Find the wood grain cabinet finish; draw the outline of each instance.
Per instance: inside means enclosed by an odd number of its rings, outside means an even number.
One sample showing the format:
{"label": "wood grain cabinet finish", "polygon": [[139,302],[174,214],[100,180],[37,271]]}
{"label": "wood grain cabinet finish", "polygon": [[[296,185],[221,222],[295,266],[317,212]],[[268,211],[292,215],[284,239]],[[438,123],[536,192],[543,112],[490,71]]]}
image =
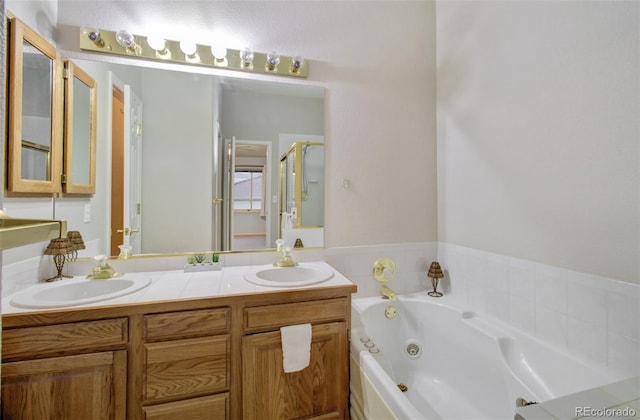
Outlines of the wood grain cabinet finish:
{"label": "wood grain cabinet finish", "polygon": [[121,318],[71,323],[2,330],[2,361],[9,361],[31,357],[56,356],[101,350],[121,348],[125,346],[128,340],[128,325],[127,318]]}
{"label": "wood grain cabinet finish", "polygon": [[154,402],[218,392],[227,390],[229,386],[230,352],[230,339],[228,335],[203,338],[179,340],[145,344],[145,377],[144,394],[145,402]]}
{"label": "wood grain cabinet finish", "polygon": [[349,312],[349,300],[346,298],[337,298],[333,299],[326,299],[315,301],[298,302],[263,306],[249,307],[245,308],[245,332],[248,332],[273,329],[292,324],[315,323],[346,319]]}
{"label": "wood grain cabinet finish", "polygon": [[27,420],[54,419],[77,420],[124,420],[126,416],[126,351],[116,351],[3,363],[2,368],[2,388],[1,392],[2,410],[2,420]]}
{"label": "wood grain cabinet finish", "polygon": [[316,418],[328,419],[333,418],[348,418],[347,406],[348,390],[348,367],[347,322],[335,322],[313,326],[310,365],[298,372],[284,373],[280,331],[253,334],[243,337],[243,372],[242,379],[243,401],[243,419],[283,419]]}
{"label": "wood grain cabinet finish", "polygon": [[146,407],[144,409],[144,416],[145,420],[199,420],[214,419],[216,420],[229,418],[229,393],[221,394],[162,404]]}
{"label": "wood grain cabinet finish", "polygon": [[202,310],[182,311],[177,312],[145,315],[144,318],[145,342],[172,339],[188,338],[208,336],[218,334],[227,333],[230,329],[230,309],[229,307]]}
{"label": "wood grain cabinet finish", "polygon": [[[338,290],[334,289],[254,295],[133,305],[103,307],[39,313],[13,314],[3,317],[1,419],[130,420],[179,420],[337,418],[348,419],[348,335],[351,287]],[[311,364],[300,372],[283,373],[280,326],[312,323]]]}

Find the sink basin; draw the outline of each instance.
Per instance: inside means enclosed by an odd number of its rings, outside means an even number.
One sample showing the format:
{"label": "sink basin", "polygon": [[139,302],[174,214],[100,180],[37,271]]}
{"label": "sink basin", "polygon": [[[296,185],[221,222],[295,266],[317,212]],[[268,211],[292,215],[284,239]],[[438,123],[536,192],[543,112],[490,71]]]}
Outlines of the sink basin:
{"label": "sink basin", "polygon": [[11,299],[11,305],[22,308],[53,308],[74,306],[107,300],[130,294],[148,286],[152,282],[150,278],[132,279],[117,278],[119,279],[96,280],[64,281],[56,283],[35,286],[17,294]]}
{"label": "sink basin", "polygon": [[245,279],[250,282],[259,285],[277,287],[287,287],[304,286],[323,282],[333,278],[333,271],[329,269],[310,267],[297,266],[295,267],[272,267],[263,269],[245,274]]}

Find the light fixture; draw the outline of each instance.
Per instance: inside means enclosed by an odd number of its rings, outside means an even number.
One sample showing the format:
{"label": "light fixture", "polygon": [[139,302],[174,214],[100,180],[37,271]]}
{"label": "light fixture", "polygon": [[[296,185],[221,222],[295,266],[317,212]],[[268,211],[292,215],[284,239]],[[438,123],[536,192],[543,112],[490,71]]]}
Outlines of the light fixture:
{"label": "light fixture", "polygon": [[277,52],[273,51],[268,54],[267,53],[266,68],[269,71],[274,71],[277,67],[280,62],[280,56]]}
{"label": "light fixture", "polygon": [[67,238],[57,238],[51,240],[44,252],[44,255],[52,255],[58,273],[54,276],[45,280],[46,282],[50,282],[63,279],[61,278],[71,278],[71,276],[67,276],[62,274],[63,267],[66,260],[67,255],[73,252],[73,247],[71,241]]}
{"label": "light fixture", "polygon": [[81,35],[85,37],[94,43],[98,47],[103,48],[105,45],[104,40],[100,36],[100,32],[98,29],[88,25],[84,25],[80,27]]}
{"label": "light fixture", "polygon": [[301,56],[281,56],[276,52],[267,53],[254,52],[251,48],[237,49],[225,48],[225,40],[216,38],[214,42],[208,45],[189,42],[189,37],[183,41],[166,39],[161,32],[153,32],[151,36],[137,35],[123,29],[117,32],[94,28],[84,24],[80,29],[79,44],[81,50],[143,59],[160,60],[167,62],[208,67],[227,70],[239,70],[244,72],[303,78],[307,77],[309,65]]}
{"label": "light fixture", "polygon": [[227,53],[227,49],[225,46],[217,45],[214,44],[211,48],[211,52],[215,59],[216,64],[220,65],[224,65],[224,64],[226,60]]}
{"label": "light fixture", "polygon": [[135,36],[127,30],[123,29],[116,32],[115,38],[117,43],[123,47],[125,47],[128,53],[133,54],[139,54],[140,47],[136,44],[135,40]]}
{"label": "light fixture", "polygon": [[171,52],[166,46],[166,41],[164,38],[156,36],[147,36],[147,43],[155,52],[156,57],[166,59],[171,57]]}
{"label": "light fixture", "polygon": [[199,63],[200,59],[197,53],[197,47],[195,43],[190,41],[182,40],[179,44],[180,50],[184,53],[185,57],[185,61],[192,63]]}
{"label": "light fixture", "polygon": [[240,51],[240,59],[243,67],[247,68],[252,67],[252,65],[254,58],[254,54],[253,50],[247,47],[246,47]]}
{"label": "light fixture", "polygon": [[69,231],[67,234],[67,238],[70,240],[73,250],[70,256],[70,260],[74,261],[78,255],[78,251],[86,248],[82,237],[80,231]]}
{"label": "light fixture", "polygon": [[290,69],[291,73],[297,73],[301,70],[304,65],[304,59],[300,56],[296,56],[292,58],[292,63]]}

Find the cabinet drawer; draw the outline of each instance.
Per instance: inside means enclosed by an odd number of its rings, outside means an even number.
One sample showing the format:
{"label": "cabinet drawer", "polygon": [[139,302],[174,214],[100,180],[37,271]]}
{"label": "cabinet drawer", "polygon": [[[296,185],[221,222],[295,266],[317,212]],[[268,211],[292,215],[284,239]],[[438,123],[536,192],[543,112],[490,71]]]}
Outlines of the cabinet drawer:
{"label": "cabinet drawer", "polygon": [[333,320],[339,320],[346,319],[348,315],[348,298],[336,298],[315,301],[301,302],[244,308],[244,313],[245,323],[245,331],[258,330],[270,328],[277,328],[284,326],[293,324],[325,322]]}
{"label": "cabinet drawer", "polygon": [[224,393],[217,395],[197,398],[145,407],[144,410],[144,416],[145,420],[173,420],[177,419],[184,420],[215,419],[229,419],[229,393]]}
{"label": "cabinet drawer", "polygon": [[229,385],[230,353],[230,335],[221,336],[150,343],[144,345],[145,356],[144,397],[146,402],[162,401],[187,396],[195,396],[228,390]]}
{"label": "cabinet drawer", "polygon": [[149,315],[144,316],[144,332],[146,341],[155,341],[168,339],[187,338],[207,336],[229,332],[230,324],[230,309],[226,307],[213,309],[184,311]]}
{"label": "cabinet drawer", "polygon": [[2,331],[2,360],[15,360],[20,358],[59,355],[105,349],[113,349],[125,346],[127,342],[128,330],[127,318],[113,319],[24,328],[8,329]]}

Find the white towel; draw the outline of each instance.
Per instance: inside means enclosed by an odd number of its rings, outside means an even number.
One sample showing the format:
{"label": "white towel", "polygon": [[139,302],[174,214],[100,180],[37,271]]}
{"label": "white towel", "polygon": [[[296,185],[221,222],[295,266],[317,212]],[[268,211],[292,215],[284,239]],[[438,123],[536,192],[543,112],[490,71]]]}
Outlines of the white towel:
{"label": "white towel", "polygon": [[297,372],[307,367],[310,362],[310,353],[312,330],[311,324],[307,324],[293,325],[280,328],[283,354],[283,367],[285,373]]}

